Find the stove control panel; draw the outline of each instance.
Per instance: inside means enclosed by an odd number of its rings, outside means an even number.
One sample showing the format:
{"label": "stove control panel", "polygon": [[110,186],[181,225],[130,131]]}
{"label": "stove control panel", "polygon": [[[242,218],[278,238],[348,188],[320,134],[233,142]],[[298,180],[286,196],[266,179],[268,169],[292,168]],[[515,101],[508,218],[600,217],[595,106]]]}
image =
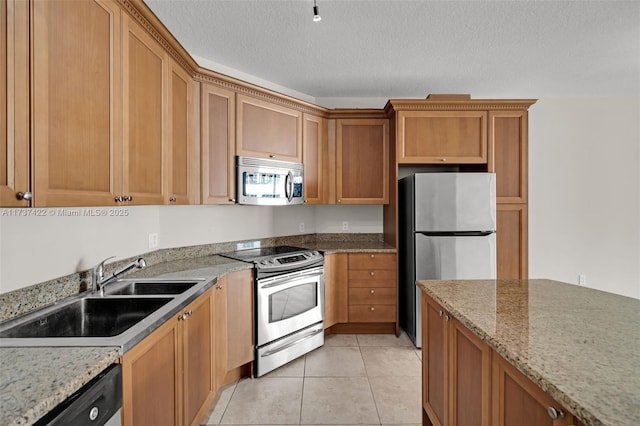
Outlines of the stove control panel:
{"label": "stove control panel", "polygon": [[258,269],[282,269],[283,267],[290,268],[298,268],[321,261],[323,259],[323,255],[317,251],[308,251],[304,252],[295,253],[272,257],[255,262]]}

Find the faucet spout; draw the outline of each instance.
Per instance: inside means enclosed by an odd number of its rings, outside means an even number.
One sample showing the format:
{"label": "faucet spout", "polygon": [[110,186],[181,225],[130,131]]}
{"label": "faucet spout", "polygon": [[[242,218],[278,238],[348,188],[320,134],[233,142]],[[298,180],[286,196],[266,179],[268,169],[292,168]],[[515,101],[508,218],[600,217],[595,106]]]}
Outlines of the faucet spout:
{"label": "faucet spout", "polygon": [[111,276],[104,278],[104,262],[111,258],[106,259],[93,268],[92,283],[93,292],[98,293],[102,296],[104,296],[104,287],[118,278],[134,269],[141,269],[146,268],[147,264],[144,258],[140,258],[124,267],[118,271],[114,272]]}

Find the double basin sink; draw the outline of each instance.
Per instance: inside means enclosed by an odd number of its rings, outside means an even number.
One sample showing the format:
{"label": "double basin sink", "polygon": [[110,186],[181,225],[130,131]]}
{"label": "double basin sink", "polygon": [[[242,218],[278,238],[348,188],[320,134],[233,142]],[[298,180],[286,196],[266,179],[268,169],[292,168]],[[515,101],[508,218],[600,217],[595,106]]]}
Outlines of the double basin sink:
{"label": "double basin sink", "polygon": [[176,280],[147,279],[145,280],[120,280],[105,287],[105,296],[83,295],[69,298],[0,325],[0,346],[119,346],[124,349],[128,349],[143,338],[151,331],[174,314],[209,287],[204,279]]}

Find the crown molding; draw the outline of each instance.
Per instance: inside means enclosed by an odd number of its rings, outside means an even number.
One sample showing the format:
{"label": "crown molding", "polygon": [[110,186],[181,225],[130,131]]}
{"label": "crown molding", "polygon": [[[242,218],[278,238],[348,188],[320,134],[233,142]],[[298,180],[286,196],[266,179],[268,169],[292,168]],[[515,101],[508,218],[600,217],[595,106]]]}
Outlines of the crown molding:
{"label": "crown molding", "polygon": [[534,99],[487,99],[453,100],[407,99],[390,99],[383,110],[390,116],[396,111],[463,111],[486,110],[526,110],[538,100]]}

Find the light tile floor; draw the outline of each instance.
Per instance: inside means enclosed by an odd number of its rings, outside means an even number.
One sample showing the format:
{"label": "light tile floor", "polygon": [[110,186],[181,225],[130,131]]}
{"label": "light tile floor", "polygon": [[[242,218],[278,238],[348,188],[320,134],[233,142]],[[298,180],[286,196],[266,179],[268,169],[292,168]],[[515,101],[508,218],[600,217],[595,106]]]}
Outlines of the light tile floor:
{"label": "light tile floor", "polygon": [[411,425],[421,425],[421,370],[420,351],[416,349],[406,335],[402,334],[398,339],[393,335],[331,335],[326,338],[324,346],[258,379],[244,379],[225,387],[206,425]]}

